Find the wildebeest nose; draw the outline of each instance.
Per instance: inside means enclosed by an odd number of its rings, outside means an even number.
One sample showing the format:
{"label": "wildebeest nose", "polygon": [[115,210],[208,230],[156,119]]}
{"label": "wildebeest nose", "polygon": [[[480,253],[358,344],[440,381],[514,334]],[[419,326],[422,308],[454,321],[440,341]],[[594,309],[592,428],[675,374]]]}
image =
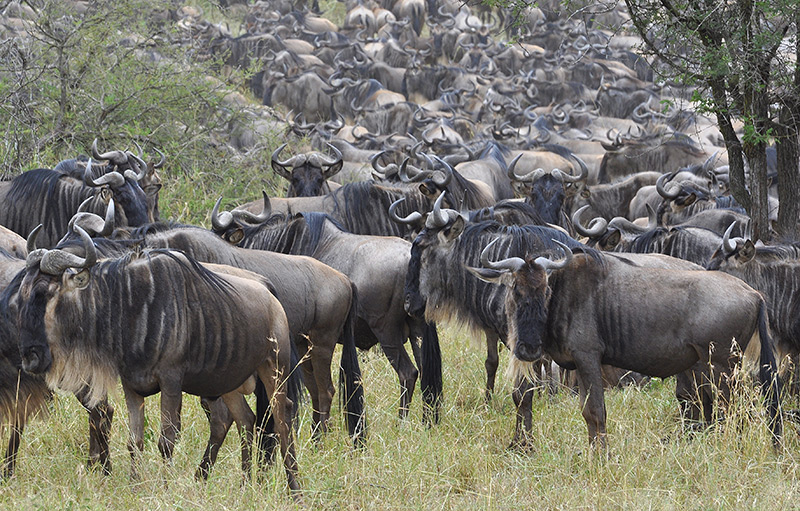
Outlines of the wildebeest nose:
{"label": "wildebeest nose", "polygon": [[530,362],[537,360],[542,357],[542,351],[541,347],[533,347],[526,344],[517,343],[515,350],[515,357],[523,361]]}

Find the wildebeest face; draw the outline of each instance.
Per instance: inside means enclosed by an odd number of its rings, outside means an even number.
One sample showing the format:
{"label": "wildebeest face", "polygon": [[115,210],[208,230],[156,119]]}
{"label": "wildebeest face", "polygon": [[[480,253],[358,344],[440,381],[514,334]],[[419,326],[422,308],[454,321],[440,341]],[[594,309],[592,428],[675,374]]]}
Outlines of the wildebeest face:
{"label": "wildebeest face", "polygon": [[47,304],[54,295],[57,285],[57,277],[51,277],[40,274],[38,269],[29,269],[20,288],[18,316],[19,346],[23,369],[28,372],[37,374],[47,371],[53,362],[48,344],[45,325]]}
{"label": "wildebeest face", "polygon": [[[89,269],[67,269],[61,276],[53,276],[42,273],[37,267],[31,267],[22,282],[19,293],[18,323],[19,335],[19,347],[23,370],[36,374],[47,372],[53,363],[48,332],[57,331],[62,327],[56,324],[67,320],[57,313],[59,300],[71,298],[63,296],[65,293],[76,292],[86,288],[92,279]],[[73,321],[79,321],[83,318],[74,318]]]}
{"label": "wildebeest face", "polygon": [[435,275],[444,265],[437,264],[438,259],[448,257],[455,239],[460,235],[464,228],[464,221],[462,217],[458,216],[443,227],[439,228],[427,228],[423,229],[412,244],[411,252],[404,293],[404,306],[407,313],[414,317],[422,317],[425,313],[428,297],[440,287],[440,282],[448,277],[446,275]]}
{"label": "wildebeest face", "polygon": [[306,164],[301,167],[297,167],[292,170],[290,180],[290,188],[289,197],[311,197],[323,194],[323,185],[326,181],[321,168]]}
{"label": "wildebeest face", "polygon": [[148,198],[138,182],[126,177],[124,185],[113,188],[113,193],[114,199],[124,214],[126,222],[122,222],[120,218],[116,219],[118,225],[140,226],[149,223],[148,208]]}
{"label": "wildebeest face", "polygon": [[540,266],[530,261],[516,272],[512,281],[507,284],[506,309],[509,327],[509,340],[513,346],[514,354],[520,361],[535,361],[542,357],[543,338],[547,327],[547,318],[550,290],[547,284],[547,276],[545,270]]}
{"label": "wildebeest face", "polygon": [[533,183],[528,194],[529,200],[542,217],[543,221],[553,224],[559,224],[559,217],[565,198],[565,192],[563,182],[550,174],[546,174]]}
{"label": "wildebeest face", "polygon": [[737,269],[746,264],[755,257],[756,251],[755,247],[751,240],[744,241],[740,239],[735,242],[736,248],[731,251],[726,249],[724,246],[716,250],[710,259],[706,266],[706,270],[725,271],[732,271]]}

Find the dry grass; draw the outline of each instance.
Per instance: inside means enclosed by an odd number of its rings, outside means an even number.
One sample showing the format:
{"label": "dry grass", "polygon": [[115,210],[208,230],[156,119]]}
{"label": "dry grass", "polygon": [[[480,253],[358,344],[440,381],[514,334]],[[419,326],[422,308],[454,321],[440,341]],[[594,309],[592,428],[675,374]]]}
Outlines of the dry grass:
{"label": "dry grass", "polygon": [[644,389],[631,388],[607,393],[610,450],[607,458],[590,451],[576,397],[568,394],[534,398],[534,450],[529,455],[507,450],[515,415],[507,382],[501,382],[492,404],[483,403],[483,350],[460,334],[446,330],[442,338],[445,367],[446,395],[441,424],[428,430],[421,423],[419,395],[415,397],[410,421],[397,420],[398,388],[394,372],[378,350],[362,354],[370,427],[369,447],[361,453],[350,450],[341,419],[335,419],[334,430],[317,445],[310,441],[308,403],[302,411],[298,449],[303,491],[302,504],[295,504],[286,493],[284,472],[274,467],[252,482],[242,482],[235,432],[220,451],[220,460],[207,484],[197,483],[192,477],[203,450],[208,429],[196,397],[186,396],[183,415],[183,432],[172,465],[164,465],[157,452],[158,399],[148,399],[148,421],[141,482],[134,483],[129,480],[129,459],[125,445],[127,432],[124,404],[118,396],[112,442],[113,475],[106,477],[83,469],[87,448],[86,414],[71,395],[58,395],[49,418],[37,421],[26,431],[16,477],[0,486],[0,509],[284,509],[302,507],[321,509],[687,509],[752,509],[796,507],[800,489],[797,476],[798,439],[793,426],[787,427],[786,448],[778,454],[773,453],[760,408],[752,406],[753,390],[744,389],[723,424],[690,438],[680,432],[672,381],[655,381]]}

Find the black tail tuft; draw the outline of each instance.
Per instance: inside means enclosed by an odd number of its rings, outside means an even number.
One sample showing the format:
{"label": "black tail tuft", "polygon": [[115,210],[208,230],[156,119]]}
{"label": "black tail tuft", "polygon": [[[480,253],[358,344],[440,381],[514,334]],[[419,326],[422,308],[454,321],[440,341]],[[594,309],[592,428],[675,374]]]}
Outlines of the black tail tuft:
{"label": "black tail tuft", "polygon": [[773,439],[773,443],[776,448],[781,444],[783,424],[780,407],[781,381],[778,374],[777,363],[775,358],[773,342],[768,329],[767,308],[766,303],[762,300],[759,311],[758,327],[761,344],[759,378],[768,409],[769,415],[769,424]]}
{"label": "black tail tuft", "polygon": [[429,321],[425,328],[422,340],[422,362],[421,387],[423,402],[423,421],[428,425],[438,424],[443,389],[441,352],[436,324]]}
{"label": "black tail tuft", "polygon": [[340,365],[339,391],[341,406],[344,411],[349,434],[357,448],[363,446],[366,440],[367,427],[364,411],[364,395],[360,367],[355,342],[355,325],[357,318],[358,300],[355,285],[352,285],[353,299],[349,313],[340,340],[343,347]]}
{"label": "black tail tuft", "polygon": [[271,465],[274,461],[274,455],[278,440],[275,430],[275,424],[274,417],[271,411],[270,396],[267,395],[266,389],[260,378],[257,378],[255,391],[256,401],[256,421],[258,445],[261,456],[259,461],[261,465]]}

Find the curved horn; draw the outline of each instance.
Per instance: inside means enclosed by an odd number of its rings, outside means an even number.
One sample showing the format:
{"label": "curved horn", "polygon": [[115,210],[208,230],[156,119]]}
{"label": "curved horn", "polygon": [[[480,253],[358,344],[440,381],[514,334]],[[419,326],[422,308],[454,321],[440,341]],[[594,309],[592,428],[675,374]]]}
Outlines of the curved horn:
{"label": "curved horn", "polygon": [[389,208],[389,212],[390,218],[394,221],[398,223],[407,224],[415,224],[424,216],[416,210],[405,217],[401,217],[396,213],[397,208],[401,202],[405,201],[405,198],[401,198],[391,204]]}
{"label": "curved horn", "polygon": [[432,178],[435,184],[440,187],[446,187],[450,182],[456,170],[448,163],[436,155],[433,155],[434,159],[438,161],[444,168],[444,177],[440,179],[433,177]]}
{"label": "curved horn", "polygon": [[327,167],[323,173],[323,178],[328,179],[343,169],[343,156],[339,149],[327,142],[328,147],[333,151],[336,157],[332,159],[326,158],[324,156],[320,157],[321,166]]}
{"label": "curved horn", "polygon": [[270,201],[266,191],[262,190],[263,202],[262,212],[257,216],[246,210],[235,210],[232,214],[235,219],[239,219],[252,224],[260,224],[267,220],[272,214]]}
{"label": "curved horn", "polygon": [[157,164],[153,164],[153,168],[156,169],[162,168],[166,161],[166,157],[164,153],[159,150],[159,149],[154,147],[154,149],[160,156],[160,160]]}
{"label": "curved horn", "polygon": [[508,258],[493,262],[489,260],[489,252],[491,248],[500,238],[496,238],[482,250],[480,257],[481,264],[484,267],[501,271],[507,271],[514,272],[519,270],[525,265],[525,261],[521,258],[515,257]]}
{"label": "curved horn", "polygon": [[42,257],[39,267],[41,272],[51,275],[57,276],[62,274],[67,268],[77,268],[84,269],[93,266],[97,261],[97,252],[91,238],[85,230],[79,226],[75,225],[74,230],[81,238],[83,242],[85,257],[81,257],[66,251],[57,249],[47,251]]}
{"label": "curved horn", "polygon": [[92,160],[89,158],[84,174],[84,183],[88,186],[97,187],[108,184],[113,188],[117,188],[125,184],[125,179],[121,173],[114,171],[108,172],[96,180],[92,180],[91,172]]}
{"label": "curved horn", "polygon": [[292,157],[287,160],[283,161],[278,160],[278,156],[283,149],[288,145],[285,143],[280,146],[272,153],[271,158],[271,165],[274,171],[282,177],[288,180],[292,179],[291,178],[291,172],[286,168],[294,164],[295,160],[295,157]]}
{"label": "curved horn", "polygon": [[97,148],[97,138],[95,138],[92,144],[91,150],[93,158],[97,160],[106,160],[111,162],[116,165],[121,165],[127,163],[128,159],[125,153],[121,151],[112,151],[100,154]]}
{"label": "curved horn", "polygon": [[448,213],[442,210],[441,206],[446,192],[443,191],[435,201],[433,208],[426,221],[426,227],[435,228],[445,227],[450,219]]}
{"label": "curved horn", "polygon": [[537,180],[542,177],[545,173],[544,169],[538,168],[522,176],[517,176],[514,171],[517,163],[521,158],[523,154],[521,152],[509,165],[507,169],[507,176],[513,181],[526,181],[533,182]]}
{"label": "curved horn", "polygon": [[571,262],[573,255],[571,248],[558,240],[552,239],[553,242],[557,244],[564,250],[565,257],[562,261],[554,261],[546,257],[538,257],[534,260],[534,264],[541,266],[544,270],[554,270],[564,268]]}
{"label": "curved horn", "polygon": [[422,181],[430,175],[430,171],[424,171],[413,166],[410,166],[413,171],[415,172],[413,176],[408,175],[408,170],[410,157],[406,157],[400,166],[398,172],[398,176],[402,182],[409,183],[413,183]]}
{"label": "curved horn", "polygon": [[390,172],[392,176],[398,172],[397,165],[395,164],[386,165],[384,166],[380,164],[380,158],[388,152],[384,150],[377,153],[370,159],[370,163],[373,168],[375,173],[382,179],[385,179]]}
{"label": "curved horn", "polygon": [[737,247],[737,241],[742,240],[742,238],[738,238],[730,239],[731,233],[736,224],[735,220],[726,230],[722,238],[722,250],[725,255],[730,255],[734,253]]}
{"label": "curved horn", "polygon": [[[75,214],[69,221],[68,228],[70,232],[74,231],[75,226],[81,227],[94,236],[105,237],[111,234],[114,229],[114,203],[112,198],[109,202],[106,212],[105,219],[91,212],[80,212]],[[58,242],[60,243],[66,240],[69,236],[69,232]]]}
{"label": "curved horn", "polygon": [[656,188],[658,192],[663,198],[668,200],[672,200],[676,198],[680,195],[680,188],[681,187],[677,186],[675,191],[667,191],[665,187],[668,182],[676,175],[676,172],[671,172],[663,175],[659,177],[656,183]]}
{"label": "curved horn", "polygon": [[147,172],[147,164],[137,156],[130,152],[127,152],[128,162],[132,169],[128,169],[124,171],[124,177],[137,182],[143,178],[144,178]]}
{"label": "curved horn", "polygon": [[27,250],[29,254],[33,253],[37,250],[36,241],[39,234],[43,228],[43,224],[39,224],[30,233],[27,238]]}
{"label": "curved horn", "polygon": [[572,221],[576,231],[581,235],[591,238],[602,236],[607,231],[608,223],[603,217],[596,217],[591,220],[588,227],[583,226],[580,218],[583,213],[591,207],[587,204],[576,210],[572,217]]}
{"label": "curved horn", "polygon": [[214,230],[222,231],[227,229],[231,225],[233,221],[233,215],[229,212],[224,212],[221,214],[219,213],[219,209],[222,199],[221,195],[217,200],[212,210],[211,215],[211,220],[212,226]]}
{"label": "curved horn", "polygon": [[87,212],[88,211],[88,207],[90,203],[94,198],[96,196],[92,195],[83,201],[79,206],[77,210],[77,213]]}

